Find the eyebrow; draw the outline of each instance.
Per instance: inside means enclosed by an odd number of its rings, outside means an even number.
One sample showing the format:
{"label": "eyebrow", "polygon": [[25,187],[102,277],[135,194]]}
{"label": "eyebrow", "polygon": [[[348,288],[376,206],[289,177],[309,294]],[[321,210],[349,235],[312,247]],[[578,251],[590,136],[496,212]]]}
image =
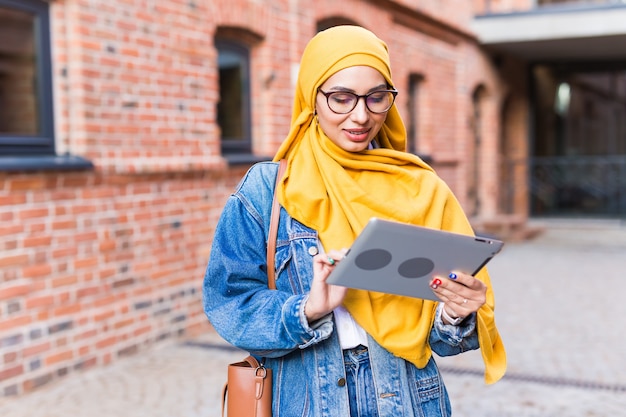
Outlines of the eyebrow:
{"label": "eyebrow", "polygon": [[[346,87],[338,86],[332,86],[334,87],[330,87],[328,91],[339,92],[349,92],[355,94],[356,94],[356,91],[352,89]],[[366,94],[369,93],[380,90],[387,89],[389,88],[387,84],[383,82],[383,84],[378,85],[368,90]]]}

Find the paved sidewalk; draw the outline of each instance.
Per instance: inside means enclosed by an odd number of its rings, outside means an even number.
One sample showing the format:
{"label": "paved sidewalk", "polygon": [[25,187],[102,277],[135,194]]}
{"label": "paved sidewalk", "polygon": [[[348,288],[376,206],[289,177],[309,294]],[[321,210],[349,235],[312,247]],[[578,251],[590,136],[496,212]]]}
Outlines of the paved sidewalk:
{"label": "paved sidewalk", "polygon": [[[626,358],[623,354],[626,280],[626,224],[617,222],[550,222],[545,233],[531,241],[507,244],[502,252],[489,265],[497,300],[497,323],[507,348],[509,366],[505,379],[488,387],[483,383],[481,353],[475,352],[438,360],[450,393],[455,417],[599,417],[623,415],[626,405]],[[67,378],[20,397],[0,398],[0,417],[220,417],[220,391],[225,380],[226,364],[243,357],[243,353],[232,349],[213,333],[198,339],[165,343],[135,357],[123,359],[108,367],[72,374]]]}

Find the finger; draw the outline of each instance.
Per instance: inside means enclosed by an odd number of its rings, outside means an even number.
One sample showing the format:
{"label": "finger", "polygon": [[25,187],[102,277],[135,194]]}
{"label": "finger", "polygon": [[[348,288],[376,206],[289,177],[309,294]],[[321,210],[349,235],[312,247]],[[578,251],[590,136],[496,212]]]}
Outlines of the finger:
{"label": "finger", "polygon": [[472,310],[475,306],[475,300],[471,298],[467,298],[458,294],[449,292],[442,294],[440,298],[445,301],[443,302],[449,306],[458,314],[465,311]]}
{"label": "finger", "polygon": [[454,293],[460,293],[468,297],[473,289],[465,284],[471,282],[467,279],[473,279],[473,277],[465,275],[457,275],[453,273],[449,273],[451,274],[446,278],[438,276],[435,276],[431,282],[431,286],[434,289],[441,288],[444,293],[448,291]]}
{"label": "finger", "polygon": [[435,294],[444,302],[449,301],[453,301],[449,298],[456,293],[448,288],[450,284],[446,283],[444,279],[445,278],[435,277],[430,281],[430,286]]}
{"label": "finger", "polygon": [[326,255],[338,262],[344,258],[347,251],[346,249],[342,250],[331,250],[326,253]]}
{"label": "finger", "polygon": [[314,257],[314,261],[320,264],[328,266],[333,266],[337,263],[336,257],[331,256],[328,254],[319,254]]}
{"label": "finger", "polygon": [[460,284],[471,289],[477,290],[481,290],[486,285],[482,281],[471,275],[456,271],[452,271],[448,276],[450,280]]}
{"label": "finger", "polygon": [[431,286],[438,297],[448,305],[455,305],[459,308],[467,308],[469,303],[479,298],[479,292],[471,289],[461,284],[446,280],[442,278],[436,278],[431,281]]}

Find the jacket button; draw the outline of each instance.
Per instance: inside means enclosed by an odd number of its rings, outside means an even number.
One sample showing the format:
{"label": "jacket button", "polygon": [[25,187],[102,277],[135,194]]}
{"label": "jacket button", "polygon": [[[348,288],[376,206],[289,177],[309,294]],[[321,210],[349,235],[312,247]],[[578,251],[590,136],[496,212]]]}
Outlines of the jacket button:
{"label": "jacket button", "polygon": [[345,386],[346,384],[346,380],[345,378],[341,378],[337,381],[337,385],[341,387]]}
{"label": "jacket button", "polygon": [[308,253],[312,256],[314,256],[318,254],[319,252],[317,247],[313,246],[311,246],[310,248],[309,246]]}

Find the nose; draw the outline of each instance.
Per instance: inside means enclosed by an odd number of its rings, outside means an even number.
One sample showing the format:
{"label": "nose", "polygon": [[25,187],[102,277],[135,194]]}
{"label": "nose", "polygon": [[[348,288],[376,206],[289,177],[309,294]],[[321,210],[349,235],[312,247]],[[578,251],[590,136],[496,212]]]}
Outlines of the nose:
{"label": "nose", "polygon": [[369,111],[366,105],[365,97],[360,97],[357,102],[357,104],[350,114],[352,120],[358,123],[364,123],[370,118]]}

